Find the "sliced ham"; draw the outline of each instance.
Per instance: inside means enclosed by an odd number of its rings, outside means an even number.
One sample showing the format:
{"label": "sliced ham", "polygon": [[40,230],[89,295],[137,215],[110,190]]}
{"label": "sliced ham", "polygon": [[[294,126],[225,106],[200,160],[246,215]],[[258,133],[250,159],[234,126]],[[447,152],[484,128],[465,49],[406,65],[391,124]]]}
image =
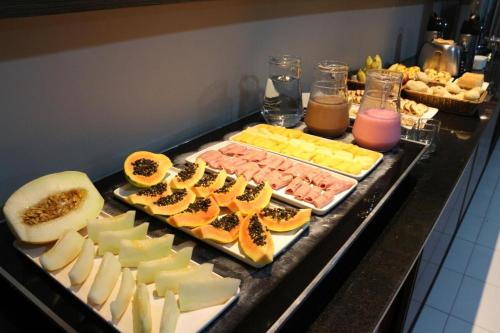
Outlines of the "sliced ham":
{"label": "sliced ham", "polygon": [[313,201],[321,195],[322,190],[320,187],[314,186],[312,188],[307,194],[304,198],[304,201],[311,203],[313,203]]}
{"label": "sliced ham", "polygon": [[271,170],[270,168],[264,167],[265,168],[261,168],[257,173],[252,176],[253,180],[257,183],[261,183],[265,181],[267,174],[268,174],[272,171]]}
{"label": "sliced ham", "polygon": [[246,161],[237,157],[232,157],[228,159],[222,159],[221,161],[221,165],[228,173],[233,174],[234,174],[237,168],[241,165],[247,163]]}
{"label": "sliced ham", "polygon": [[311,183],[313,183],[314,178],[319,175],[321,174],[321,170],[312,167],[304,166],[302,170],[306,180]]}
{"label": "sliced ham", "polygon": [[223,154],[218,151],[214,150],[209,150],[199,155],[198,157],[205,161],[210,167],[215,169],[219,169],[221,168],[220,161],[224,156]]}
{"label": "sliced ham", "polygon": [[303,182],[301,186],[297,189],[296,190],[294,194],[295,198],[299,200],[303,200],[306,195],[311,191],[311,186],[307,182]]}
{"label": "sliced ham", "polygon": [[293,166],[288,169],[283,171],[283,174],[286,175],[292,175],[293,177],[298,178],[304,179],[305,177],[302,165],[298,164],[294,164]]}
{"label": "sliced ham", "polygon": [[248,149],[242,157],[244,159],[248,161],[257,162],[261,161],[267,158],[267,154],[265,151],[253,149]]}
{"label": "sliced ham", "polygon": [[294,195],[297,190],[304,182],[301,178],[297,177],[295,177],[290,183],[285,190],[285,193],[290,195]]}
{"label": "sliced ham", "polygon": [[272,169],[277,169],[279,165],[283,162],[284,157],[279,156],[271,155],[268,154],[267,158],[263,160],[258,162],[259,165],[264,167],[268,167]]}
{"label": "sliced ham", "polygon": [[312,201],[312,204],[316,207],[320,209],[324,207],[330,203],[331,202],[331,198],[328,198],[322,195],[321,195],[317,197]]}
{"label": "sliced ham", "polygon": [[319,187],[321,182],[322,182],[323,178],[327,177],[328,176],[321,172],[319,172],[313,177],[312,178],[311,183],[314,185]]}
{"label": "sliced ham", "polygon": [[246,147],[235,143],[232,143],[228,145],[219,149],[220,152],[225,155],[232,156],[238,155],[243,155],[247,149]]}
{"label": "sliced ham", "polygon": [[293,180],[293,176],[289,175],[282,175],[281,172],[279,177],[275,177],[270,181],[269,182],[270,186],[275,190],[278,190],[286,186]]}
{"label": "sliced ham", "polygon": [[328,174],[322,178],[321,179],[317,185],[324,189],[330,188],[334,183],[338,182],[338,180],[332,176]]}
{"label": "sliced ham", "polygon": [[248,181],[252,179],[253,175],[260,171],[260,167],[254,162],[248,162],[239,166],[238,166],[235,172],[238,175],[242,175]]}
{"label": "sliced ham", "polygon": [[270,183],[274,181],[281,176],[281,174],[280,172],[276,170],[273,170],[267,174],[265,178],[265,182],[266,181]]}
{"label": "sliced ham", "polygon": [[294,166],[294,162],[291,160],[287,158],[284,158],[284,159],[280,165],[278,166],[278,170],[283,171],[285,171],[289,169]]}
{"label": "sliced ham", "polygon": [[353,184],[352,182],[338,179],[336,179],[334,183],[330,185],[327,189],[327,191],[336,194],[340,193],[350,188]]}

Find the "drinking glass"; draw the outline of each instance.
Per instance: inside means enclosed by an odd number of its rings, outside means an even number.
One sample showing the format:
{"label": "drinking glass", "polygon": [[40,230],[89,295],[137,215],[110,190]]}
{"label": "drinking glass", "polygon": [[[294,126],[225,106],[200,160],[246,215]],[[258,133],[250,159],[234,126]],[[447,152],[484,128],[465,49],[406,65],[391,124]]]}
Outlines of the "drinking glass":
{"label": "drinking glass", "polygon": [[305,116],[304,121],[310,131],[317,134],[330,137],[335,137],[344,134],[349,124],[349,103],[347,85],[348,66],[346,64],[334,61],[325,60],[319,63],[315,67],[315,74],[316,80],[312,85],[307,112]]}
{"label": "drinking glass", "polygon": [[416,128],[417,139],[418,141],[427,145],[431,145],[435,144],[441,125],[441,123],[439,120],[430,118],[420,118],[417,123]]}
{"label": "drinking glass", "polygon": [[301,81],[301,58],[289,55],[282,56],[271,56],[269,59],[269,74],[266,85],[263,105],[261,113],[268,124],[291,127],[298,125],[303,116]]}

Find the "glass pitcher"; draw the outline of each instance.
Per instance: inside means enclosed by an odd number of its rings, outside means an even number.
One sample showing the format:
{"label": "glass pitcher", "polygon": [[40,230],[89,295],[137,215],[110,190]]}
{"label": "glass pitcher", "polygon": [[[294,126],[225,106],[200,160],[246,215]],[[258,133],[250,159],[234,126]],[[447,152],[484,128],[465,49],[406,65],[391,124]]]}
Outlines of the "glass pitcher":
{"label": "glass pitcher", "polygon": [[367,74],[365,89],[353,128],[352,133],[355,139],[356,144],[366,148],[383,152],[391,150],[400,140],[401,134],[400,99],[400,94],[402,78],[402,73],[386,70],[370,70]]}
{"label": "glass pitcher", "polygon": [[325,60],[318,63],[315,67],[315,81],[312,85],[307,110],[304,121],[310,131],[323,136],[334,137],[344,134],[349,124],[349,108],[347,84],[348,68],[347,64],[334,61]]}
{"label": "glass pitcher", "polygon": [[273,57],[269,57],[269,76],[267,80],[265,91],[263,107],[261,113],[267,123],[287,127],[292,127],[297,125],[301,120],[303,116],[301,81],[301,60],[299,57],[288,55]]}

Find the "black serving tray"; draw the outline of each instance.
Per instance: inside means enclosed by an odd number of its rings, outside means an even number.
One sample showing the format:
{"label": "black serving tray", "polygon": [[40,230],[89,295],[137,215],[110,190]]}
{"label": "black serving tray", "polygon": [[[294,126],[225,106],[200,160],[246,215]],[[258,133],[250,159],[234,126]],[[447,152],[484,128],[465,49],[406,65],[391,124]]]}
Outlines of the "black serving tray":
{"label": "black serving tray", "polygon": [[[154,237],[167,233],[175,234],[176,244],[186,241],[197,242],[192,259],[199,263],[212,262],[218,274],[241,279],[241,293],[238,302],[227,310],[220,318],[206,329],[211,332],[248,331],[261,331],[279,329],[296,311],[321,282],[325,276],[334,270],[337,263],[357,240],[380,208],[388,199],[425,151],[426,146],[414,142],[402,140],[392,151],[384,154],[383,162],[361,182],[351,195],[325,216],[313,216],[309,227],[295,243],[273,263],[261,269],[250,267],[141,212],[137,213],[137,222],[150,221],[150,235]],[[5,223],[0,223],[0,247],[2,253],[0,274],[43,311],[66,330],[105,331],[114,329],[85,306],[73,298],[70,293],[44,274],[40,269],[17,252],[12,245],[13,237]],[[223,140],[235,132],[262,121],[260,114],[253,114],[236,122],[195,138],[165,152],[178,165],[184,162],[184,158],[204,145]],[[96,185],[105,198],[105,211],[112,214],[122,213],[131,208],[115,198],[112,191],[126,183],[121,171],[97,182]],[[352,139],[348,133],[343,139],[347,141]]]}

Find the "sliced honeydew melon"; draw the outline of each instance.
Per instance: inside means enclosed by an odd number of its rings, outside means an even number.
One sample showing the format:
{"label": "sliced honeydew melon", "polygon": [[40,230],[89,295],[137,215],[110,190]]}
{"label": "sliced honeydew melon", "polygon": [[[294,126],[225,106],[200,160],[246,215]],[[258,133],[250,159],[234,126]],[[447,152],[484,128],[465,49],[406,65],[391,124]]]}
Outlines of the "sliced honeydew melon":
{"label": "sliced honeydew melon", "polygon": [[110,252],[114,254],[118,254],[120,249],[120,245],[122,240],[135,240],[146,239],[149,223],[143,223],[131,229],[108,231],[104,231],[99,233],[99,245],[98,254],[102,255],[106,252]]}
{"label": "sliced honeydew melon", "polygon": [[102,260],[101,264],[93,282],[90,290],[88,295],[88,299],[90,303],[97,305],[101,305],[107,300],[116,284],[120,276],[121,270],[121,266],[117,257],[116,257],[110,252],[106,252]]}
{"label": "sliced honeydew melon", "polygon": [[98,241],[98,237],[99,233],[104,231],[121,230],[133,228],[134,224],[135,216],[135,210],[131,210],[116,216],[95,219],[88,222],[87,230],[89,238],[95,243],[99,242]]}
{"label": "sliced honeydew melon", "polygon": [[43,267],[44,268],[49,271],[54,271],[63,268],[74,260],[79,254],[82,248],[85,239],[78,231],[70,230],[65,233],[62,236],[54,245],[54,246],[40,256],[40,262]]}
{"label": "sliced honeydew melon", "polygon": [[172,244],[175,236],[171,234],[167,234],[158,238],[153,238],[141,240],[122,240],[120,244],[119,257],[122,267],[137,267],[140,262],[157,259],[168,256],[171,252]]}

